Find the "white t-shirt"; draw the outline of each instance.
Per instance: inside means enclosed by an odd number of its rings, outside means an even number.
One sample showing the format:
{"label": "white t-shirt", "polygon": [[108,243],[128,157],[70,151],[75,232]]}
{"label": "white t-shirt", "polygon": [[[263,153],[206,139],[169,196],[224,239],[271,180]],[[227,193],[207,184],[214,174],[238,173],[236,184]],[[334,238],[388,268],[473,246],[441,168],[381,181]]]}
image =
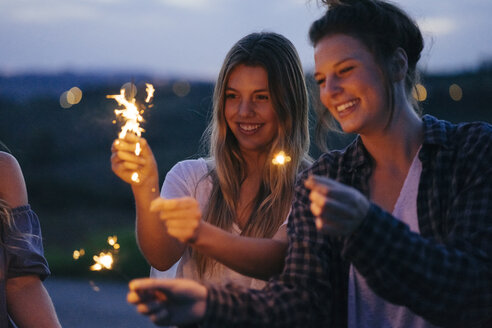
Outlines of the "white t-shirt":
{"label": "white t-shirt", "polygon": [[[373,292],[361,274],[351,264],[350,268],[349,279],[348,328],[370,328],[375,327],[386,328],[401,327],[424,328],[431,328],[436,327],[429,323],[406,307],[390,303],[383,299]],[[403,185],[393,211],[392,215],[408,225],[411,231],[420,233],[418,224],[417,207],[417,197],[422,165],[417,152]]]}
{"label": "white t-shirt", "polygon": [[[209,201],[210,195],[212,188],[212,181],[208,175],[208,168],[206,162],[203,158],[193,160],[187,160],[179,162],[170,170],[166,176],[161,192],[161,197],[170,199],[174,198],[190,196],[194,198],[198,201],[200,208],[203,213]],[[223,284],[231,282],[250,288],[260,289],[264,287],[265,283],[264,281],[251,278],[240,274],[217,262],[213,272],[213,276],[210,272],[205,273],[204,281]],[[187,278],[195,280],[199,280],[195,263],[191,258],[191,248],[187,247],[180,260],[167,271],[160,271],[151,267],[151,277],[168,278]],[[240,235],[242,230],[234,223],[231,233],[235,235]],[[285,226],[286,220],[283,224]]]}

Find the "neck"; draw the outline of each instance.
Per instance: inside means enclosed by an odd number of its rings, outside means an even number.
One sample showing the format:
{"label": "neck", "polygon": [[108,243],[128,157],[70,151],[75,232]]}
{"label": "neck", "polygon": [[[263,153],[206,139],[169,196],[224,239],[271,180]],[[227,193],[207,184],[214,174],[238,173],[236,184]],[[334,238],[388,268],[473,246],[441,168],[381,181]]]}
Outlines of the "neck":
{"label": "neck", "polygon": [[404,107],[396,108],[391,121],[385,129],[376,133],[361,135],[364,145],[373,158],[377,167],[408,167],[411,163],[419,148],[422,143],[423,137],[423,126],[421,120],[414,111],[410,104],[406,104]]}
{"label": "neck", "polygon": [[262,173],[267,154],[263,153],[242,151],[242,155],[246,163],[246,167],[245,169],[246,175],[246,179],[256,177],[260,177]]}

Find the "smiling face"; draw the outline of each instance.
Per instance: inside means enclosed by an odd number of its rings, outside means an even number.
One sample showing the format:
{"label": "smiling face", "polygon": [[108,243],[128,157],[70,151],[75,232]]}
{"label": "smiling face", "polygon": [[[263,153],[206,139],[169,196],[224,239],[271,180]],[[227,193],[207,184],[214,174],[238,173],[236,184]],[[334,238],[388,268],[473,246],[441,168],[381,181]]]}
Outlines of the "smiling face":
{"label": "smiling face", "polygon": [[251,152],[260,153],[265,153],[269,151],[269,146],[278,133],[278,119],[271,100],[268,83],[268,76],[266,70],[260,66],[248,66],[240,64],[231,71],[225,90],[225,118],[228,126],[238,141],[239,147],[243,153]]}
{"label": "smiling face", "polygon": [[387,124],[390,113],[387,103],[387,94],[382,73],[374,58],[365,45],[355,38],[344,34],[335,34],[324,37],[315,46],[315,72],[314,77],[320,87],[320,99],[323,104],[340,124],[344,132],[351,133],[367,134],[377,131],[382,131]]}

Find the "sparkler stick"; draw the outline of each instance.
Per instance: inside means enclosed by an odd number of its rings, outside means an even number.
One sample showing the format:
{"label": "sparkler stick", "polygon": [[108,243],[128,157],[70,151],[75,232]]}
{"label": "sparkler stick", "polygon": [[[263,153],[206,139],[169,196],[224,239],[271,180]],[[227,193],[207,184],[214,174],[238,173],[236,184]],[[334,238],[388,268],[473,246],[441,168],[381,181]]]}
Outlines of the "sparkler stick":
{"label": "sparkler stick", "polygon": [[[121,140],[125,137],[127,133],[134,133],[139,138],[144,130],[140,125],[144,120],[142,115],[145,109],[143,105],[140,112],[135,99],[131,94],[128,100],[123,87],[118,95],[107,95],[106,98],[115,99],[122,108],[114,110],[116,116],[122,119],[124,123],[118,136]],[[152,84],[146,83],[146,88],[147,96],[144,103],[149,103],[153,97],[153,96],[155,90]],[[140,180],[138,173],[134,172],[131,177],[131,180],[138,183]],[[142,150],[140,145],[137,141],[135,151],[135,155],[139,156]]]}

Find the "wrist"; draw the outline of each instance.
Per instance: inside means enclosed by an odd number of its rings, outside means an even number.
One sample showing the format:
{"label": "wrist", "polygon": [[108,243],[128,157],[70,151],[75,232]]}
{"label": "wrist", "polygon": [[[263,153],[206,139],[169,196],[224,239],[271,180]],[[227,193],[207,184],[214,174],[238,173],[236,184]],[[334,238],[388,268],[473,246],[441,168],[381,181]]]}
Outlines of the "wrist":
{"label": "wrist", "polygon": [[139,200],[140,198],[144,198],[152,200],[158,197],[159,197],[160,193],[159,187],[157,181],[149,181],[150,179],[138,184],[132,184],[132,190],[134,194],[136,200]]}
{"label": "wrist", "polygon": [[187,243],[191,246],[197,248],[201,245],[201,240],[200,235],[201,237],[201,232],[204,226],[206,226],[206,222],[205,224],[202,220],[200,220],[193,236],[187,240]]}

